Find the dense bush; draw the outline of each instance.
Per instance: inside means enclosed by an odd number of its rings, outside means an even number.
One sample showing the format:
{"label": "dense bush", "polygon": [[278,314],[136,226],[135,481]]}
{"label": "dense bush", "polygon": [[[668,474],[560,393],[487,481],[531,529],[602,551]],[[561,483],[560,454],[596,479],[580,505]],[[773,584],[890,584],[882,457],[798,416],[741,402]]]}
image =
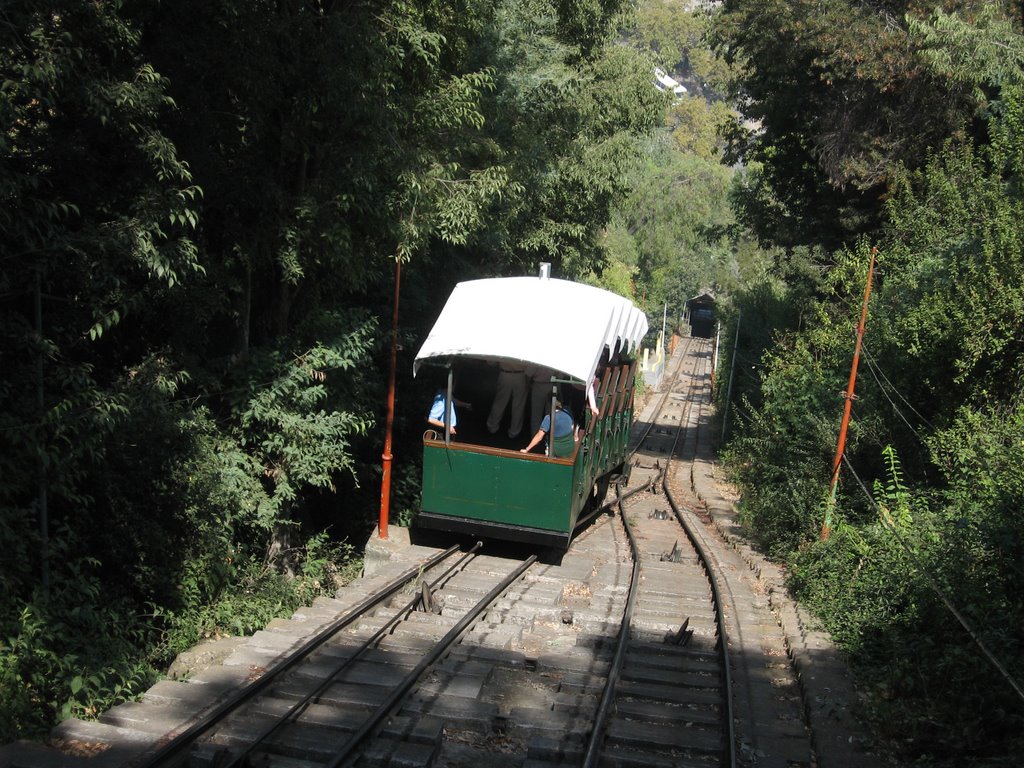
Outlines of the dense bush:
{"label": "dense bush", "polygon": [[650,83],[649,58],[613,38],[627,3],[488,2],[359,4],[201,0],[82,3],[77,0],[9,0],[0,11],[0,550],[0,739],[40,735],[63,714],[87,715],[140,691],[176,652],[205,636],[248,631],[325,591],[353,560],[348,542],[365,540],[377,510],[393,284],[401,264],[396,450],[404,464],[395,474],[392,520],[407,520],[417,506],[415,451],[425,401],[410,374],[413,350],[458,279],[534,271],[537,260],[551,261],[561,278],[600,272],[606,260],[602,232],[667,104]]}
{"label": "dense bush", "polygon": [[[0,654],[0,688],[6,693],[0,703],[0,740],[8,742],[20,737],[44,739],[56,721],[70,716],[92,718],[114,705],[130,699],[159,679],[175,655],[204,639],[249,634],[276,617],[286,617],[318,595],[328,595],[354,575],[350,549],[327,545],[317,538],[298,559],[303,565],[299,578],[290,578],[266,568],[262,555],[228,563],[208,572],[202,559],[195,560],[183,577],[174,608],[152,606],[152,613],[140,617],[137,606],[126,600],[114,601],[104,594],[103,584],[95,575],[96,561],[73,561],[55,575],[55,587],[47,594],[38,593],[22,607],[20,615],[0,626],[7,639]],[[224,577],[219,585],[210,584],[210,572],[220,572]]]}
{"label": "dense bush", "polygon": [[[768,552],[789,562],[795,594],[812,608],[847,653],[868,694],[878,729],[903,757],[929,765],[983,765],[1022,749],[1021,681],[1024,677],[1024,546],[1018,517],[1024,498],[1024,403],[1020,372],[1024,359],[1019,330],[1024,321],[1024,247],[1024,162],[1019,151],[1023,110],[1018,89],[1007,86],[989,121],[993,144],[950,144],[918,170],[895,178],[878,256],[879,276],[872,299],[851,427],[835,503],[829,502],[829,476],[842,402],[835,394],[846,384],[868,253],[866,245],[836,254],[817,297],[807,305],[807,326],[785,335],[763,355],[757,402],[729,445],[730,464],[744,491],[743,516]],[[817,534],[827,513],[833,520],[831,537],[821,542]]]}

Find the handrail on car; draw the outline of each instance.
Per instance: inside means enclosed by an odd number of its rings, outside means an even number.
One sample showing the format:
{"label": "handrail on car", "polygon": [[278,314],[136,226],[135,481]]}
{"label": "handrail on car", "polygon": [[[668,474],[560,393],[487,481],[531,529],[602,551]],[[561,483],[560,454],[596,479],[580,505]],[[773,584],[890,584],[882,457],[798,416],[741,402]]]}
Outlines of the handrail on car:
{"label": "handrail on car", "polygon": [[[599,435],[598,425],[604,424],[604,432],[612,431],[612,425],[608,420],[619,414],[629,401],[629,388],[630,372],[635,371],[635,363],[627,363],[615,366],[610,365],[604,370],[598,392],[601,398],[598,415],[591,417],[579,439],[572,454],[562,457],[534,454],[519,454],[522,458],[533,460],[547,459],[566,464],[575,464],[581,447],[591,452],[590,460],[594,462],[604,460],[599,454],[599,445],[586,445],[588,439],[595,444]],[[457,447],[464,450],[475,450],[479,452],[501,454],[518,454],[518,449],[511,449],[475,443],[455,443],[443,439],[437,430],[430,428],[423,433],[423,441],[444,442],[447,448]],[[575,379],[552,379],[558,383],[579,384]],[[585,405],[584,420],[589,410]]]}

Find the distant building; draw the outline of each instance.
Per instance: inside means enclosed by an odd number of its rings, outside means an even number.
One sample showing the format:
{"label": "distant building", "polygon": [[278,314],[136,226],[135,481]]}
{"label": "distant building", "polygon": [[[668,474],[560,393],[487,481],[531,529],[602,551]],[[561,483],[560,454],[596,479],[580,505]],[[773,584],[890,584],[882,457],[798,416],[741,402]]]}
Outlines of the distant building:
{"label": "distant building", "polygon": [[655,76],[654,83],[655,87],[659,90],[673,93],[677,99],[681,99],[687,92],[686,87],[682,85],[659,68],[655,68],[654,72]]}
{"label": "distant building", "polygon": [[697,295],[687,300],[684,316],[684,322],[688,322],[691,330],[691,335],[697,337],[710,338],[714,337],[715,313],[715,294],[709,289],[704,289]]}

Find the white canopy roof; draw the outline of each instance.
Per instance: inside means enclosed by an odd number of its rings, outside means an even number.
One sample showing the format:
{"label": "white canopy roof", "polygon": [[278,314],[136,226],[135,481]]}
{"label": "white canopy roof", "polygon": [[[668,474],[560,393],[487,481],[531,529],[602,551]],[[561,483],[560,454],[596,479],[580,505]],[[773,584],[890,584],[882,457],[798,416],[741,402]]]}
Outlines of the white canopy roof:
{"label": "white canopy roof", "polygon": [[462,282],[456,286],[414,361],[414,376],[425,359],[463,357],[496,361],[509,360],[544,366],[582,381],[590,381],[606,346],[612,352],[617,343],[624,352],[633,352],[648,330],[647,317],[627,299],[602,289],[569,281],[538,277],[484,279]]}

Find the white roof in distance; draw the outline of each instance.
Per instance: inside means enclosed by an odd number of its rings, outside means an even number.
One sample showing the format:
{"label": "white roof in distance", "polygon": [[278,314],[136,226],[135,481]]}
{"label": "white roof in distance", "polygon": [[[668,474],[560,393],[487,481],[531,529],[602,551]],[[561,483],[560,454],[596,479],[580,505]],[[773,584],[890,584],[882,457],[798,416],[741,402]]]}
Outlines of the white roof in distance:
{"label": "white roof in distance", "polygon": [[687,88],[659,68],[655,68],[655,85],[659,90],[666,91],[670,91],[678,97],[680,97],[687,92]]}
{"label": "white roof in distance", "polygon": [[582,381],[589,381],[595,371],[605,347],[613,351],[617,342],[625,352],[633,352],[648,330],[647,318],[631,301],[606,290],[565,280],[537,277],[511,277],[467,281],[458,283],[414,360],[414,376],[424,360],[432,358],[463,357],[495,361],[510,360],[548,367]]}

